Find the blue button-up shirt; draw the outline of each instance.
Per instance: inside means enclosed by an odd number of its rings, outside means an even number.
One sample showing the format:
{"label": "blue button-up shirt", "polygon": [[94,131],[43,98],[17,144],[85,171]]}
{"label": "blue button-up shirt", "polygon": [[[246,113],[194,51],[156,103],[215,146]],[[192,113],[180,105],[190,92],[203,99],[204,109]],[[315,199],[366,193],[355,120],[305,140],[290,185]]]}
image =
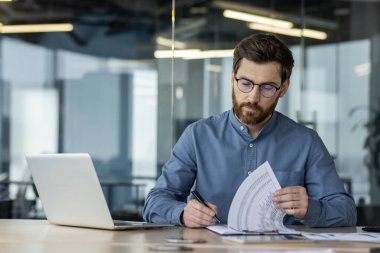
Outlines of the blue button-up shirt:
{"label": "blue button-up shirt", "polygon": [[[180,224],[180,216],[184,209],[188,196],[193,185],[206,201],[215,204],[218,208],[218,216],[223,223],[227,223],[229,209],[234,195],[242,182],[248,175],[265,161],[269,162],[282,188],[289,186],[305,186],[309,197],[308,210],[302,222],[311,227],[346,226],[354,226],[356,222],[356,209],[355,204],[351,196],[347,194],[338,175],[333,161],[322,141],[315,131],[299,124],[278,112],[275,112],[256,138],[249,135],[247,127],[239,122],[232,110],[198,121],[188,126],[174,147],[171,157],[162,170],[162,174],[157,181],[155,187],[148,193],[143,212],[144,219],[149,222]],[[293,224],[297,222],[292,216],[285,216],[284,224]]]}

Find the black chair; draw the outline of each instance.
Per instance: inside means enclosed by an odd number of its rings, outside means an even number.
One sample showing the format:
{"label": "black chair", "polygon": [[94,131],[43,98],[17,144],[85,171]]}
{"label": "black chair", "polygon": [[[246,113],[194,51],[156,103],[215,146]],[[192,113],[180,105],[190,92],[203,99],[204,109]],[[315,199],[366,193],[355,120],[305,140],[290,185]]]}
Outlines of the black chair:
{"label": "black chair", "polygon": [[360,205],[356,207],[357,211],[357,226],[380,226],[380,206],[376,205]]}

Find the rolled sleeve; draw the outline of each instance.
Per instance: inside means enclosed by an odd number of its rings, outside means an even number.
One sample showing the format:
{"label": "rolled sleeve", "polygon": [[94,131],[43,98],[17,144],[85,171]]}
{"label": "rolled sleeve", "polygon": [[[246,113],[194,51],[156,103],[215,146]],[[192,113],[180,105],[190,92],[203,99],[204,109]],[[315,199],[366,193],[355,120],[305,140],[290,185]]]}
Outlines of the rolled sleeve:
{"label": "rolled sleeve", "polygon": [[320,217],[322,209],[319,201],[315,199],[309,198],[308,203],[308,209],[306,214],[304,218],[302,219],[302,223],[310,227],[314,227],[318,222],[318,217]]}
{"label": "rolled sleeve", "polygon": [[195,181],[196,173],[196,165],[194,161],[194,151],[192,150],[191,127],[188,127],[175,146],[171,157],[167,163],[163,166],[162,174],[157,181],[154,188],[149,191],[143,210],[143,218],[147,221],[157,223],[169,223],[178,225],[182,225],[180,221],[180,216],[186,205],[187,198]]}
{"label": "rolled sleeve", "polygon": [[183,212],[186,205],[186,203],[182,203],[173,209],[173,210],[171,218],[171,223],[174,224],[182,226],[185,226],[183,225],[180,219],[182,212]]}

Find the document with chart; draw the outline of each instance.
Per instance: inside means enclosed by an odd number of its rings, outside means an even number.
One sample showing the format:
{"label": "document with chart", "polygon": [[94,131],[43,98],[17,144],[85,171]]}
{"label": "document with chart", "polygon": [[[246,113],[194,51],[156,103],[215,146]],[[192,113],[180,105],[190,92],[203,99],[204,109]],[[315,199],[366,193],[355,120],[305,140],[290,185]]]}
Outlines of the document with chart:
{"label": "document with chart", "polygon": [[269,163],[266,161],[248,176],[242,183],[235,194],[229,210],[227,225],[218,225],[206,227],[210,230],[223,235],[243,234],[262,233],[271,233],[292,234],[299,233],[294,230],[286,228],[283,224],[283,219],[286,214],[280,209],[276,207],[272,199],[274,192],[281,188],[281,187]]}

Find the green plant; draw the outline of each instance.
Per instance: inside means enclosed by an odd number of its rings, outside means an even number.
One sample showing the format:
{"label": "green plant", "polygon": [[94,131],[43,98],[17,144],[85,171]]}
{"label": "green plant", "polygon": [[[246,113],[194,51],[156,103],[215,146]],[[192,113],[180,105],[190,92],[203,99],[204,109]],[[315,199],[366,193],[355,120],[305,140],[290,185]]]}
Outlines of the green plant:
{"label": "green plant", "polygon": [[[368,133],[366,139],[365,137],[363,148],[368,150],[367,154],[364,158],[364,162],[368,169],[369,169],[370,175],[375,177],[377,184],[380,185],[380,111],[372,107],[363,106],[359,106],[354,108],[349,111],[350,118],[355,112],[362,110],[369,110],[370,113],[369,118],[370,118],[368,122],[355,124],[352,129],[353,131],[361,125],[367,129]],[[380,98],[379,100],[379,106],[380,104]]]}

